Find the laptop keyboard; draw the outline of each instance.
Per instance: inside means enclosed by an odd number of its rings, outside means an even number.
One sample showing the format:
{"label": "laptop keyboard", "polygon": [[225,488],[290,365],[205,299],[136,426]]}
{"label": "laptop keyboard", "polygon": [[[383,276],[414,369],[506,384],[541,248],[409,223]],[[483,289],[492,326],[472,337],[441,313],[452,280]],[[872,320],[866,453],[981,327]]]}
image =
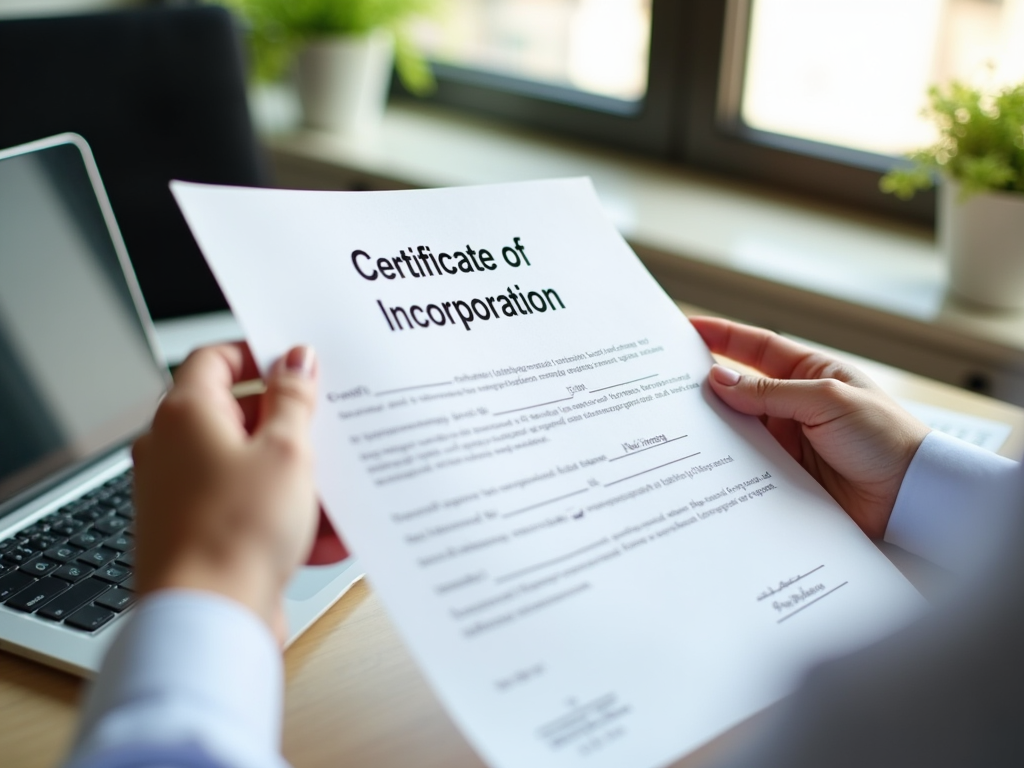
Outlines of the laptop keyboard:
{"label": "laptop keyboard", "polygon": [[26,613],[85,632],[93,632],[118,617],[135,602],[133,570],[134,565],[133,508],[131,497],[132,474],[130,470],[0,542],[0,600],[7,608]]}

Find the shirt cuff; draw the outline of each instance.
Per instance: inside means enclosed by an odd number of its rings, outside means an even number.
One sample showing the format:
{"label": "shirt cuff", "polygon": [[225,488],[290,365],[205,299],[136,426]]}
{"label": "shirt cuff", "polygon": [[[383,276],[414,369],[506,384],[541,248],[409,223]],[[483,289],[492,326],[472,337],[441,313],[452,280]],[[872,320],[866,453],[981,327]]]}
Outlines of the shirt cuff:
{"label": "shirt cuff", "polygon": [[143,600],[111,647],[88,698],[79,737],[69,764],[77,768],[90,766],[183,765],[259,768],[280,768],[285,765],[280,753],[283,670],[281,651],[266,625],[245,607],[225,597],[201,591],[169,590],[156,593]]}
{"label": "shirt cuff", "polygon": [[1021,496],[1021,471],[1018,463],[937,431],[931,431],[921,444],[910,465],[902,483],[883,540],[951,570],[962,571],[971,568],[998,539],[1000,531],[1006,526]]}

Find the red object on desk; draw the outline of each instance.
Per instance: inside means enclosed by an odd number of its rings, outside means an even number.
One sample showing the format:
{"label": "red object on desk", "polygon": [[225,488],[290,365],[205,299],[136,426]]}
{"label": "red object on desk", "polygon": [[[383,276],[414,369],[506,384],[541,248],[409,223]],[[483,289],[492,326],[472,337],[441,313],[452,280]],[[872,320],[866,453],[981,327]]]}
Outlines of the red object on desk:
{"label": "red object on desk", "polygon": [[307,561],[307,565],[326,565],[336,563],[348,557],[348,550],[330,522],[321,505],[319,513],[319,526],[313,546]]}

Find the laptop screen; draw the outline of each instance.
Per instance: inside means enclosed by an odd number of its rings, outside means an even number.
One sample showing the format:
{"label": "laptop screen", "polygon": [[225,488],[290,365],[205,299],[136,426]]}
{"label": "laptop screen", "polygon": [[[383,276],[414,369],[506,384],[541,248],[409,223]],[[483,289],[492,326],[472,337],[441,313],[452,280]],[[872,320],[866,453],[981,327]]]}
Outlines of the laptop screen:
{"label": "laptop screen", "polygon": [[65,143],[0,159],[0,505],[42,480],[53,477],[123,442],[146,426],[166,385],[166,375],[151,350],[102,209],[79,148]]}

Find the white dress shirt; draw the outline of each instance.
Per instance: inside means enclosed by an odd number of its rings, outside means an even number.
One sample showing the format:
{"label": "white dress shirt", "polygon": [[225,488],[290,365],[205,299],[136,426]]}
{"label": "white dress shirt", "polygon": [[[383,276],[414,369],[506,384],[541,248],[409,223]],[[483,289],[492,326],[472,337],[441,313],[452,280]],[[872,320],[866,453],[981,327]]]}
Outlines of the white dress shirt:
{"label": "white dress shirt", "polygon": [[933,430],[921,444],[904,478],[883,539],[953,572],[967,571],[998,543],[1012,513],[1019,493],[1020,467],[1018,463]]}
{"label": "white dress shirt", "polygon": [[153,594],[140,603],[105,658],[104,665],[87,698],[79,735],[67,768],[284,768],[288,765],[280,755],[283,676],[281,651],[268,628],[254,613],[228,598],[202,591],[170,590]]}
{"label": "white dress shirt", "polygon": [[[142,602],[111,649],[86,704],[81,731],[66,768],[281,768],[286,765],[279,753],[282,689],[282,654],[266,626],[248,610],[222,596],[196,591],[169,591],[153,595]],[[1007,501],[1018,476],[1018,464],[933,431],[920,446],[903,483],[884,539],[947,568],[962,569],[985,550],[1012,507]]]}

